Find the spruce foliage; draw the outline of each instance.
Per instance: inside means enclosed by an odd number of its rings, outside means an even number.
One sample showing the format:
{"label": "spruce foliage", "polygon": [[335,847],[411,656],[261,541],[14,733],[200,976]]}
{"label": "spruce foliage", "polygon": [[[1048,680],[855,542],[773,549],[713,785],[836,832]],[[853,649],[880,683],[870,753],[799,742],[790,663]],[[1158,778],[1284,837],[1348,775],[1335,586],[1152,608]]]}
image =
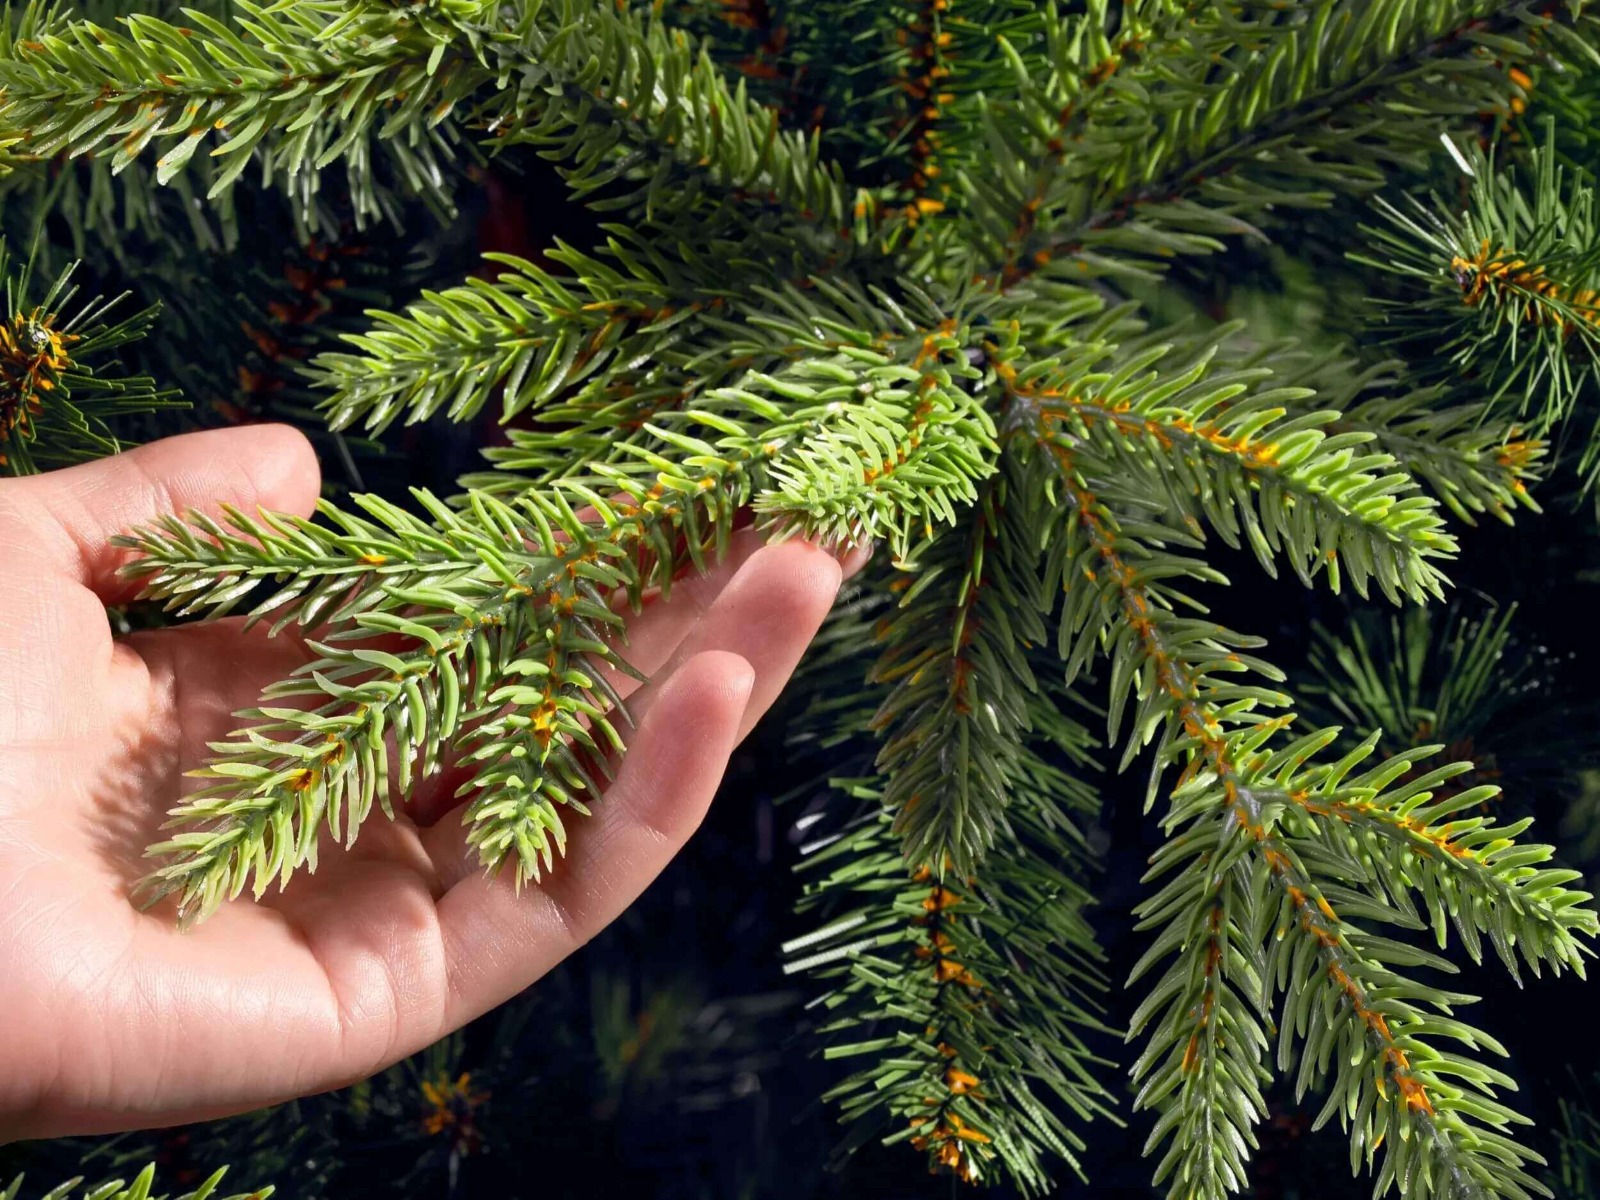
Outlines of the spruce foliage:
{"label": "spruce foliage", "polygon": [[[42,1194],[41,1200],[68,1200],[73,1194],[80,1194],[87,1200],[164,1200],[164,1194],[154,1192],[155,1169],[149,1165],[139,1172],[131,1182],[113,1178],[87,1187],[81,1178],[69,1180]],[[220,1168],[194,1189],[184,1194],[176,1200],[221,1200],[218,1190],[225,1171]],[[19,1176],[0,1192],[0,1200],[17,1200],[22,1194],[23,1178]],[[249,1193],[237,1193],[226,1200],[267,1200],[273,1190],[269,1187]]]}
{"label": "spruce foliage", "polygon": [[[1490,808],[1494,785],[1456,786],[1472,765],[1298,720],[1261,640],[1207,614],[1218,542],[1308,586],[1411,605],[1443,599],[1461,525],[1526,512],[1545,446],[1532,438],[1572,411],[1592,367],[1592,201],[1543,151],[1531,202],[1461,135],[1520,113],[1536,73],[1593,69],[1600,27],[1582,0],[1091,0],[785,4],[782,25],[740,3],[631,4],[600,0],[240,0],[102,20],[37,3],[12,13],[0,42],[0,164],[11,192],[48,207],[55,177],[141,213],[166,188],[226,225],[242,188],[275,189],[315,231],[337,182],[359,224],[389,219],[403,196],[448,208],[473,162],[525,148],[556,163],[571,193],[602,217],[601,245],[492,259],[492,276],[421,294],[310,366],[328,426],[367,432],[497,408],[508,432],[457,496],[325,503],[315,520],[233,511],[129,532],[133,576],[174,612],[304,630],[317,657],[246,712],[177,811],[145,891],[189,922],[315,866],[323,831],[343,843],[449,759],[469,765],[463,816],[486,869],[537,882],[601,792],[627,713],[599,670],[629,671],[616,608],[715,560],[738,523],[830,543],[882,541],[873,602],[841,610],[807,678],[820,697],[799,737],[839,782],[837,804],[814,831],[803,906],[820,924],[792,944],[791,968],[816,982],[823,1051],[851,1068],[832,1093],[849,1136],[910,1143],[934,1169],[1043,1194],[1060,1168],[1085,1172],[1089,1120],[1145,1121],[1154,1179],[1171,1197],[1216,1200],[1245,1188],[1268,1083],[1282,1078],[1348,1133],[1350,1161],[1384,1192],[1431,1200],[1545,1194],[1491,1036],[1456,1015],[1471,998],[1437,986],[1451,945],[1517,974],[1583,970],[1598,923],[1575,873]],[[1421,177],[1448,150],[1476,174],[1466,218],[1397,201],[1370,257],[1430,298],[1395,310],[1393,359],[1261,343],[1244,326],[1171,321],[1148,297],[1240,243],[1290,239],[1314,211]],[[1138,764],[1165,841],[1148,866],[1127,1061],[1106,1061],[1105,970],[1093,931],[1095,768]]]}
{"label": "spruce foliage", "polygon": [[153,308],[108,322],[108,315],[123,298],[80,301],[71,280],[76,264],[70,266],[39,294],[31,263],[17,270],[4,241],[0,239],[0,276],[4,289],[4,317],[0,327],[0,474],[21,475],[114,453],[120,445],[107,423],[120,416],[149,412],[181,403],[174,392],[158,390],[150,377],[97,370],[96,360],[145,334],[156,314]]}

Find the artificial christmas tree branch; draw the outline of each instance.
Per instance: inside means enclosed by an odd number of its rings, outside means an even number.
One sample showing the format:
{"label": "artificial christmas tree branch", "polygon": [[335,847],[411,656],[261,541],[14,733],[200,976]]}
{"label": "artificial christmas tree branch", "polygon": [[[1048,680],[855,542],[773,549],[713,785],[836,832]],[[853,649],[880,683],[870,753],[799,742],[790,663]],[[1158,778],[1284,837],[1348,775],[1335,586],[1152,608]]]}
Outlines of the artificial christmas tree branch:
{"label": "artificial christmas tree branch", "polygon": [[[1486,404],[1450,404],[1440,388],[1404,389],[1399,382],[1405,364],[1393,359],[1365,366],[1345,359],[1314,365],[1295,347],[1275,347],[1267,352],[1284,383],[1306,386],[1307,400],[1338,414],[1326,428],[1332,434],[1355,431],[1368,436],[1371,448],[1385,455],[1429,492],[1459,521],[1472,526],[1480,513],[1511,524],[1518,509],[1540,511],[1527,484],[1539,480],[1548,447],[1540,439],[1525,437],[1520,426],[1497,417]],[[1301,380],[1286,362],[1292,355],[1301,357],[1309,367]],[[1303,407],[1292,399],[1285,405],[1292,414]]]}
{"label": "artificial christmas tree branch", "polygon": [[[1039,270],[1059,271],[1061,262],[1090,261],[1101,271],[1115,268],[1099,251],[1113,248],[1131,259],[1210,251],[1221,236],[1251,231],[1245,217],[1285,205],[1323,204],[1337,188],[1375,189],[1395,165],[1414,160],[1437,144],[1437,119],[1457,113],[1495,111],[1507,104],[1512,70],[1532,58],[1522,41],[1537,29],[1578,55],[1590,55],[1581,26],[1593,18],[1574,5],[1556,17],[1544,4],[1413,3],[1367,6],[1329,0],[1286,18],[1284,11],[1261,5],[1256,20],[1218,5],[1181,27],[1182,50],[1156,59],[1159,86],[1113,90],[1126,111],[1106,115],[1103,134],[1090,120],[1074,141],[1076,161],[1092,165],[1084,175],[1062,178],[1058,195],[1027,195],[1008,207],[1024,214],[986,273],[1008,289]],[[1212,66],[1242,44],[1252,48],[1236,69],[1219,75]],[[1041,115],[1030,111],[1028,124],[1041,124]],[[1366,120],[1348,121],[1353,109]]]}
{"label": "artificial christmas tree branch", "polygon": [[[1449,961],[1370,929],[1456,931],[1474,962],[1487,938],[1508,965],[1581,969],[1597,921],[1549,846],[1516,843],[1527,823],[1466,813],[1494,795],[1411,745],[1372,765],[1372,738],[1335,752],[1336,730],[1297,731],[1280,674],[1187,594],[1189,582],[1220,582],[1206,532],[1276,572],[1401,603],[1438,600],[1460,543],[1445,521],[1522,512],[1546,447],[1497,416],[1495,380],[1440,383],[1439,359],[1470,367],[1522,355],[1526,331],[1543,357],[1518,378],[1576,380],[1568,345],[1585,346],[1589,193],[1558,186],[1548,164],[1534,209],[1463,144],[1525,105],[1534,72],[1596,61],[1594,15],[1577,0],[1309,0],[1302,4],[1100,0],[1070,8],[996,0],[737,11],[732,42],[706,46],[649,6],[586,0],[290,0],[180,27],[140,15],[118,31],[30,8],[0,48],[0,138],[10,163],[95,154],[225,203],[254,168],[305,212],[338,164],[361,221],[380,213],[390,183],[450,203],[454,155],[535,152],[557,162],[572,195],[609,219],[599,250],[496,257],[497,279],[432,290],[313,363],[332,428],[471,419],[493,402],[515,427],[450,504],[415,492],[419,516],[367,495],[307,521],[247,513],[136,532],[133,574],[170,607],[213,617],[242,604],[275,632],[311,634],[317,661],[268,692],[180,808],[153,882],[191,919],[315,863],[319,828],[343,840],[451,757],[468,768],[462,817],[483,864],[538,881],[597,797],[625,710],[609,680],[629,668],[615,610],[717,560],[742,512],[773,536],[889,543],[876,620],[840,623],[826,679],[839,698],[817,710],[847,796],[806,903],[829,916],[791,965],[823,979],[829,1053],[859,1068],[835,1090],[852,1140],[910,1141],[937,1171],[1044,1192],[1052,1155],[1084,1167],[1082,1122],[1115,1107],[1094,1040],[1105,1034],[1086,833],[1092,751],[1066,688],[1104,688],[1109,759],[1153,758],[1148,806],[1176,767],[1139,921],[1136,1106],[1153,1110],[1157,1178],[1173,1196],[1218,1200],[1245,1185],[1271,1079],[1319,1090],[1350,1131],[1351,1160],[1409,1197],[1526,1196],[1541,1189],[1481,1052],[1499,1049],[1410,972]],[[1481,174],[1463,222],[1403,221],[1384,245],[1411,247],[1396,268],[1431,291],[1396,362],[1325,342],[1292,350],[1238,322],[1176,323],[1151,310],[1153,290],[1181,305],[1205,257],[1296,228],[1311,212],[1423,171],[1447,147]],[[819,113],[791,112],[806,72]],[[1557,240],[1562,262],[1526,248],[1530,236]]]}
{"label": "artificial christmas tree branch", "polygon": [[[116,1178],[82,1188],[84,1200],[165,1200],[164,1194],[152,1192],[155,1185],[155,1167],[146,1166],[130,1183]],[[206,1200],[217,1195],[226,1168],[215,1171],[196,1188],[183,1194],[176,1200]],[[42,1195],[41,1200],[67,1200],[85,1181],[76,1177],[61,1184]],[[269,1186],[246,1193],[237,1193],[226,1200],[268,1200],[275,1190]],[[4,1189],[0,1189],[0,1200],[17,1200],[22,1193],[23,1178],[17,1177]]]}
{"label": "artificial christmas tree branch", "polygon": [[174,392],[159,390],[151,377],[108,372],[94,361],[145,334],[157,314],[154,308],[109,322],[106,318],[124,297],[77,302],[78,290],[71,282],[75,264],[34,297],[31,263],[16,271],[4,240],[0,240],[0,278],[3,282],[4,312],[0,317],[0,475],[25,475],[114,452],[119,445],[107,422],[119,416],[181,405]]}
{"label": "artificial christmas tree branch", "polygon": [[1464,160],[1471,172],[1471,203],[1465,210],[1442,212],[1438,196],[1428,205],[1414,198],[1404,211],[1389,203],[1379,208],[1387,223],[1366,230],[1375,249],[1353,257],[1402,278],[1410,295],[1383,306],[1381,331],[1397,346],[1415,345],[1421,338],[1438,348],[1442,367],[1435,373],[1441,387],[1487,394],[1492,405],[1546,435],[1573,417],[1587,423],[1577,465],[1588,485],[1597,464],[1592,400],[1600,354],[1600,258],[1600,222],[1591,181],[1564,170],[1559,162],[1553,122],[1547,120],[1542,131],[1546,142],[1521,177],[1497,172],[1480,152]]}
{"label": "artificial christmas tree branch", "polygon": [[[1424,997],[1430,993],[1367,961],[1363,938],[1340,920],[1292,846],[1274,828],[1279,821],[1311,816],[1310,832],[1334,840],[1331,879],[1350,876],[1353,850],[1364,842],[1355,814],[1415,825],[1425,862],[1440,854],[1473,859],[1474,851],[1454,841],[1458,828],[1473,846],[1504,854],[1511,846],[1477,820],[1436,832],[1433,819],[1479,801],[1479,791],[1453,796],[1413,817],[1432,787],[1465,767],[1444,769],[1384,797],[1382,784],[1408,770],[1412,760],[1399,758],[1351,786],[1354,800],[1325,799],[1371,747],[1363,747],[1332,768],[1305,770],[1308,756],[1334,736],[1329,730],[1271,756],[1262,751],[1284,719],[1258,716],[1255,705],[1282,703],[1274,694],[1214,681],[1210,672],[1247,666],[1212,627],[1173,618],[1169,589],[1151,584],[1151,566],[1133,567],[1129,552],[1139,545],[1087,486],[1073,454],[1040,418],[1041,443],[1063,475],[1063,502],[1083,549],[1060,568],[1064,578],[1089,577],[1122,611],[1110,712],[1113,726],[1134,678],[1148,672],[1132,722],[1136,745],[1162,731],[1158,762],[1187,762],[1167,823],[1176,830],[1198,820],[1200,837],[1174,839],[1153,872],[1160,875],[1199,850],[1183,873],[1144,909],[1145,919],[1200,920],[1204,936],[1193,941],[1195,927],[1162,948],[1196,947],[1201,991],[1194,993],[1195,967],[1180,954],[1155,992],[1173,1004],[1140,1065],[1154,1073],[1156,1047],[1167,1046],[1165,1069],[1144,1083],[1147,1103],[1169,1096],[1184,1076],[1198,1071],[1214,1094],[1196,1097],[1187,1087],[1156,1129],[1178,1135],[1162,1170],[1176,1172],[1175,1187],[1211,1174],[1216,1186],[1230,1181],[1234,1167],[1215,1162],[1209,1123],[1215,1106],[1225,1105],[1238,1147],[1261,1107],[1251,1099],[1254,1085],[1233,1088],[1231,1080],[1253,1080],[1250,1060],[1219,1071],[1210,1022],[1227,1020],[1234,1045],[1260,1040],[1260,1021],[1210,979],[1229,955],[1224,936],[1237,920],[1249,928],[1264,882],[1282,892],[1280,924],[1303,932],[1323,965],[1296,987],[1283,973],[1304,957],[1280,950],[1265,963],[1267,977],[1300,1005],[1316,984],[1337,984],[1369,1050],[1355,1059],[1398,1090],[1400,1111],[1348,1108],[1345,1119],[1360,1118],[1352,1153],[1366,1145],[1369,1159],[1391,1119],[1428,1118],[1426,1137],[1394,1139],[1380,1178],[1460,1172],[1499,1194],[1517,1195],[1533,1182],[1522,1169],[1530,1155],[1508,1154],[1496,1135],[1465,1126],[1449,1106],[1446,1132],[1434,1138],[1435,1102],[1409,1064],[1423,1052],[1414,1041],[1398,1044],[1390,1033],[1391,1015],[1423,1035],[1436,1031],[1476,1046],[1482,1035],[1453,1021],[1422,1015],[1403,1003],[1391,1013],[1369,1003],[1359,975],[1378,970],[1386,995]],[[1528,889],[1514,903],[1478,909],[1500,942],[1520,937],[1524,953],[1581,971],[1583,953],[1569,928],[1572,872],[1538,872],[1519,854],[1505,859],[1503,883]],[[1278,1026],[1308,1039],[1301,1063],[1329,1062],[1329,1028],[1286,1015]],[[1448,1103],[1502,1131],[1514,1117],[1495,1102],[1447,1089]],[[1393,909],[1395,893],[1413,885],[1402,862],[1380,860],[1378,900]],[[1245,870],[1251,886],[1235,894],[1210,882],[1226,870]],[[1080,600],[1062,630],[1094,629],[1092,611]],[[1341,1083],[1358,1078],[1348,1046],[1340,1057]],[[1279,1070],[1288,1070],[1295,1054],[1287,1034],[1280,1043]],[[1199,1031],[1190,1031],[1178,1013],[1198,1014]],[[1159,565],[1164,556],[1146,548],[1139,557]],[[1552,853],[1548,847],[1528,848],[1533,862]],[[1414,962],[1415,951],[1401,950],[1397,963]],[[1581,928],[1594,929],[1593,917],[1577,918]],[[1199,1118],[1179,1115],[1198,1102]],[[1317,1075],[1302,1070],[1301,1089]],[[1189,903],[1167,908],[1175,894]],[[1500,1077],[1468,1074],[1486,1084]],[[1434,924],[1443,937],[1441,906]],[[1350,1090],[1336,1082],[1335,1097]]]}

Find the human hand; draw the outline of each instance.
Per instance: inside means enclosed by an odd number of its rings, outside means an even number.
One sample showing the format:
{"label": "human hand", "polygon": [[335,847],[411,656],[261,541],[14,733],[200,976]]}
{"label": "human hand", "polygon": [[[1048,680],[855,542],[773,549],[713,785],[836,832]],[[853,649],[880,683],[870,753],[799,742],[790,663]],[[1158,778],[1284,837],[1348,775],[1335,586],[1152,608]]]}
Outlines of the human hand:
{"label": "human hand", "polygon": [[847,563],[802,542],[766,546],[750,531],[735,534],[731,555],[704,577],[687,579],[628,623],[628,661],[653,677],[628,700],[635,723],[627,754],[593,816],[576,822],[566,858],[543,884],[516,894],[508,877],[486,878],[454,812],[449,782],[427,780],[393,823],[374,815],[351,851],[328,847],[319,870],[258,903],[230,903],[200,927],[180,933],[166,905],[140,912],[129,892],[184,777],[267,686],[313,656],[296,636],[243,630],[239,619],[113,637],[104,607],[132,597],[110,536],[168,514],[220,503],[309,514],[319,490],[319,468],[305,439],[286,427],[258,426],[173,437],[100,462],[0,484],[0,1016],[0,1141],[204,1120],[348,1084],[414,1052],[520,991],[597,933],[641,893],[700,823],[734,746],[775,699],[833,601]]}

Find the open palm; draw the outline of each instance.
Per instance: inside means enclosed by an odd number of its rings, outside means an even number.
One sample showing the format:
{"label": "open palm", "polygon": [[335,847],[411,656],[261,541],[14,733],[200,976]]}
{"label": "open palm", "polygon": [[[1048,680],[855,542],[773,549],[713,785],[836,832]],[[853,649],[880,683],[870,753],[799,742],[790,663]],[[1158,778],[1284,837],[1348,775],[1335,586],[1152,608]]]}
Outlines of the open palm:
{"label": "open palm", "polygon": [[284,427],[260,426],[174,437],[94,464],[0,484],[0,1063],[0,1140],[137,1127],[207,1118],[342,1085],[399,1060],[521,990],[600,930],[644,889],[698,825],[736,743],[777,696],[834,598],[844,569],[832,556],[799,542],[768,547],[746,532],[712,574],[685,582],[630,622],[628,659],[654,677],[629,700],[636,724],[625,760],[595,813],[575,830],[566,860],[543,886],[516,895],[508,878],[486,878],[451,811],[453,780],[428,780],[396,821],[371,820],[352,850],[325,849],[319,871],[258,904],[234,903],[197,929],[179,933],[167,905],[140,912],[129,886],[149,868],[142,854],[184,789],[183,778],[236,723],[232,715],[310,656],[294,637],[242,631],[237,620],[114,637],[104,607],[130,596],[109,536],[167,513],[228,503],[307,514],[319,490],[316,462],[302,436]]}

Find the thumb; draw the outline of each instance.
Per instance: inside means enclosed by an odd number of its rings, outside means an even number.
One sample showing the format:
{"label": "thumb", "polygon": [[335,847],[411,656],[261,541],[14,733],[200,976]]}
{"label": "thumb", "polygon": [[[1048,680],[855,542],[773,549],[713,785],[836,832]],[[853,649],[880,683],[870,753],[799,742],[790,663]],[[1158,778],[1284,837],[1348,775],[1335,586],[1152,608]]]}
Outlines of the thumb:
{"label": "thumb", "polygon": [[138,584],[118,577],[117,570],[131,553],[110,544],[110,537],[167,515],[182,515],[192,508],[215,515],[221,502],[250,511],[258,507],[304,515],[311,513],[320,490],[320,468],[306,436],[289,426],[264,424],[198,432],[164,439],[94,462],[15,480],[0,481],[0,496],[14,502],[7,507],[21,518],[29,550],[112,605],[136,594]]}

